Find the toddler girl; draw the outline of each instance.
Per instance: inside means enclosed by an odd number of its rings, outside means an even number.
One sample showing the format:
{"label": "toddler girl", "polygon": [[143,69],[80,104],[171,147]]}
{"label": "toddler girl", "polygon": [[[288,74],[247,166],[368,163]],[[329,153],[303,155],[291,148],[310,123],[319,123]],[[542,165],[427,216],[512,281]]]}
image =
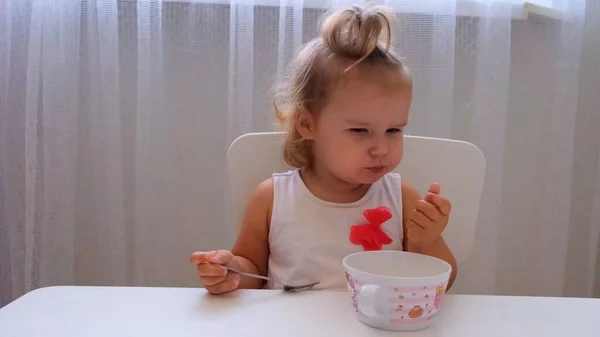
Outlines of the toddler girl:
{"label": "toddler girl", "polygon": [[[440,185],[433,183],[424,199],[413,187],[402,182],[400,175],[390,172],[399,165],[403,155],[403,133],[408,121],[412,92],[412,80],[408,69],[390,49],[395,14],[384,7],[351,8],[331,12],[321,23],[321,36],[305,44],[292,62],[288,78],[276,89],[275,108],[277,117],[287,128],[283,157],[295,170],[275,174],[258,186],[248,203],[239,236],[231,251],[194,252],[190,260],[197,268],[201,282],[211,294],[222,294],[240,288],[273,288],[277,285],[227,272],[223,265],[247,272],[270,276],[292,285],[320,281],[316,288],[323,289],[346,289],[342,260],[346,255],[363,250],[384,249],[404,250],[437,257],[450,263],[453,269],[449,286],[456,277],[456,262],[442,236],[451,208],[449,201],[440,196]],[[361,241],[351,236],[351,227],[380,217],[382,236],[380,240]]]}

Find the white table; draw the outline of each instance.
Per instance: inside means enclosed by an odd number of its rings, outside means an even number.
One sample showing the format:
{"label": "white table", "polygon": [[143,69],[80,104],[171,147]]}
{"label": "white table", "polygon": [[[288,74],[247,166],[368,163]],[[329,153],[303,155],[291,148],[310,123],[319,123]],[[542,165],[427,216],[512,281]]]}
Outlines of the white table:
{"label": "white table", "polygon": [[259,337],[268,336],[325,336],[329,337],[388,336],[393,335],[467,337],[521,336],[560,337],[574,335],[578,328],[577,336],[600,336],[600,300],[594,299],[448,295],[441,315],[431,328],[411,333],[395,333],[374,329],[361,324],[355,319],[346,291],[313,291],[293,294],[266,290],[246,290],[219,297],[207,294],[203,289],[183,288],[74,287],[52,287],[34,291],[18,299],[0,310],[0,336],[5,337],[118,337],[141,336],[145,337],[166,336],[170,337],[187,336],[193,337],[212,336]]}

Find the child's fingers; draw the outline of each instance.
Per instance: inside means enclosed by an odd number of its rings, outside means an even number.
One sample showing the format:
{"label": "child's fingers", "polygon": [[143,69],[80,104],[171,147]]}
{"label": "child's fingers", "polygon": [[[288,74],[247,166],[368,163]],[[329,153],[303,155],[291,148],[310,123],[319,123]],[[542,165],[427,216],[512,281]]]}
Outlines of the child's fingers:
{"label": "child's fingers", "polygon": [[198,265],[197,269],[200,276],[213,277],[218,276],[223,277],[227,275],[228,273],[227,269],[223,267],[209,263],[202,263]]}
{"label": "child's fingers", "polygon": [[215,251],[203,252],[194,252],[190,258],[190,263],[198,265],[206,262],[220,264],[224,265],[228,263],[232,260],[234,256],[230,251],[226,250],[213,250]]}
{"label": "child's fingers", "polygon": [[422,228],[426,228],[431,227],[432,221],[432,220],[427,217],[424,213],[419,210],[415,209],[412,213],[411,220],[413,222],[418,226]]}
{"label": "child's fingers", "polygon": [[228,264],[233,258],[234,256],[230,251],[226,250],[218,250],[214,251],[211,251],[212,256],[213,254],[211,262],[219,264],[224,265]]}
{"label": "child's fingers", "polygon": [[416,210],[420,211],[421,212],[428,218],[432,221],[436,221],[440,216],[440,212],[437,208],[437,207],[430,203],[424,200],[418,200],[416,204]]}
{"label": "child's fingers", "polygon": [[206,287],[208,287],[216,285],[223,282],[227,279],[227,276],[200,276],[200,282]]}
{"label": "child's fingers", "polygon": [[213,258],[214,252],[195,252],[191,255],[190,259],[190,263],[198,265],[207,262],[213,262]]}
{"label": "child's fingers", "polygon": [[424,200],[436,206],[437,208],[442,214],[446,216],[450,214],[451,209],[451,205],[449,201],[443,197],[435,194],[429,193],[425,196]]}
{"label": "child's fingers", "polygon": [[205,286],[206,290],[212,294],[222,294],[230,292],[237,289],[239,287],[240,279],[240,275],[231,273],[227,277],[225,280],[217,284],[210,286]]}
{"label": "child's fingers", "polygon": [[434,194],[439,195],[441,190],[441,187],[439,183],[432,183],[429,188],[428,192]]}

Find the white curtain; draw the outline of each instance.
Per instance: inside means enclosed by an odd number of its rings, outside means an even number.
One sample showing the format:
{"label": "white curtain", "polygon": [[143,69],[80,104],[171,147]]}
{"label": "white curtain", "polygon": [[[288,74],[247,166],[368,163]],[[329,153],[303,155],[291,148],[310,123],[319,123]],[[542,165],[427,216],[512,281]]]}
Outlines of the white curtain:
{"label": "white curtain", "polygon": [[[288,62],[297,46],[316,35],[316,22],[323,9],[352,3],[317,0],[208,0],[204,1],[116,0],[6,0],[0,2],[0,306],[30,290],[47,285],[102,285],[197,286],[195,270],[186,263],[191,251],[230,247],[236,234],[231,220],[225,157],[228,144],[241,133],[272,130],[273,116],[268,90],[274,77]],[[568,296],[600,296],[600,101],[600,2],[589,0],[553,1],[554,10],[525,15],[520,1],[388,0],[402,17],[403,33],[394,42],[414,74],[416,84],[414,105],[408,130],[409,134],[462,139],[478,145],[487,157],[488,169],[473,255],[461,267],[454,292],[497,294]]]}

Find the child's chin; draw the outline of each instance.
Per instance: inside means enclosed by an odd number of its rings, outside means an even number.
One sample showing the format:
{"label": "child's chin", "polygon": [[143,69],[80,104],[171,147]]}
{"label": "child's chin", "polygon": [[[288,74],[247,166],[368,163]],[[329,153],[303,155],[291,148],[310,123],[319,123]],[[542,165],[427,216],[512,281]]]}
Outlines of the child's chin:
{"label": "child's chin", "polygon": [[361,175],[360,179],[357,179],[359,184],[372,184],[380,180],[385,174],[384,172],[376,174],[372,173]]}
{"label": "child's chin", "polygon": [[368,170],[360,169],[358,170],[347,174],[344,179],[342,174],[339,176],[342,180],[348,182],[346,183],[365,185],[372,184],[380,180],[387,172],[379,172],[375,173]]}

